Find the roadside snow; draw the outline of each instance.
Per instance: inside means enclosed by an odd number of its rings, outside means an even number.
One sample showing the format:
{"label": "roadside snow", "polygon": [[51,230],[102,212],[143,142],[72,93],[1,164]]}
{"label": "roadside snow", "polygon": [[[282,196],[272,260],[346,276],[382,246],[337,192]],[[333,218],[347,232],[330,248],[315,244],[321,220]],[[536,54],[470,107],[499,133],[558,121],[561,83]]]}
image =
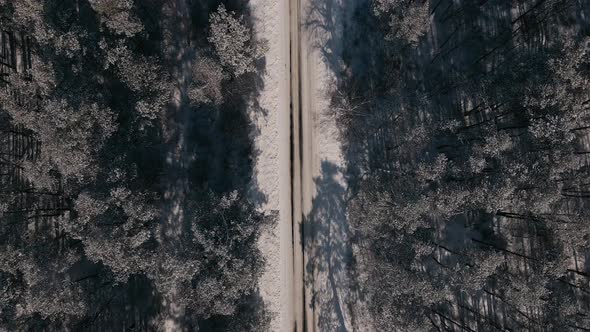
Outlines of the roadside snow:
{"label": "roadside snow", "polygon": [[342,61],[346,26],[356,24],[351,20],[358,0],[339,0],[329,1],[301,0],[303,16],[301,75],[302,89],[303,167],[303,212],[306,217],[304,225],[306,236],[305,241],[306,299],[307,317],[313,317],[313,322],[307,325],[308,329],[323,331],[372,331],[365,300],[359,288],[357,272],[352,269],[354,259],[358,260],[357,251],[352,242],[347,210],[348,186],[346,175],[347,164],[338,125],[333,115],[331,101],[341,75],[346,71]]}
{"label": "roadside snow", "polygon": [[251,107],[250,116],[259,131],[254,139],[257,151],[254,176],[250,198],[261,211],[279,216],[274,228],[263,233],[259,242],[259,247],[266,260],[266,270],[259,282],[259,292],[268,309],[273,313],[270,331],[288,331],[292,329],[293,312],[292,303],[292,253],[290,156],[290,139],[289,60],[289,14],[288,1],[274,0],[251,0],[250,4],[254,18],[254,26],[257,37],[267,39],[269,48],[265,60],[264,87],[257,101],[262,110]]}

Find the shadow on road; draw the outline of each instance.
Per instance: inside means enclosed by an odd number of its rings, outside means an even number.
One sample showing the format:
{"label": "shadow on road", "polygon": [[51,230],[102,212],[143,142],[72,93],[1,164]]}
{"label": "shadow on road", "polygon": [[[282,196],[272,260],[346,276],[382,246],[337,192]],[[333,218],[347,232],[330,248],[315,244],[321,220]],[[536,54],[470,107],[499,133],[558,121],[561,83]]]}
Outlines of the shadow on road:
{"label": "shadow on road", "polygon": [[349,269],[352,263],[352,251],[349,239],[350,235],[345,213],[346,209],[346,191],[342,184],[342,174],[340,169],[335,165],[324,160],[321,165],[321,175],[313,180],[318,191],[313,201],[312,210],[304,221],[303,226],[305,243],[304,250],[308,259],[304,269],[306,287],[311,288],[313,293],[312,308],[318,318],[317,325],[321,331],[345,331],[350,329],[349,322],[350,305],[355,302],[351,295],[353,291],[350,279],[350,273]]}
{"label": "shadow on road", "polygon": [[[353,158],[360,156],[350,152],[344,140],[345,165],[337,165],[327,160],[322,160],[320,167],[320,176],[313,179],[315,191],[310,213],[304,218],[303,227],[304,250],[307,261],[304,268],[305,285],[312,295],[312,299],[308,302],[315,317],[307,319],[313,320],[316,327],[322,331],[349,331],[371,329],[365,323],[366,315],[364,311],[364,295],[360,288],[359,280],[360,276],[356,268],[357,263],[354,255],[355,237],[350,227],[347,212],[350,174],[356,166]],[[365,91],[375,88],[382,69],[382,58],[379,52],[383,47],[382,36],[376,28],[370,12],[371,1],[326,0],[328,1],[312,0],[303,8],[302,31],[307,44],[311,46],[311,52],[318,52],[320,57],[333,81],[324,88],[328,91],[313,91],[328,94],[321,97],[332,101],[330,107],[321,114],[316,114],[321,123],[316,125],[341,126],[339,129],[345,129],[339,124],[334,123],[340,105],[336,105],[340,91],[349,91],[352,84]]]}

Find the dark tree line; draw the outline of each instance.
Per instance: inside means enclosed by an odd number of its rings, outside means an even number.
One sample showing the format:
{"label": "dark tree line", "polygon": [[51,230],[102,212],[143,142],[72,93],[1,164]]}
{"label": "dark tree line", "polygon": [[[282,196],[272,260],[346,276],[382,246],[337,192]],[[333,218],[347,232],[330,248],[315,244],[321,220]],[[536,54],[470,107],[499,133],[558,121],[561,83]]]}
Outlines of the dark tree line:
{"label": "dark tree line", "polygon": [[[509,1],[500,0],[466,1],[416,1],[378,0],[359,6],[356,23],[346,34],[357,49],[371,47],[371,54],[349,51],[342,58],[349,67],[332,102],[345,136],[352,187],[349,211],[363,257],[360,267],[368,273],[364,286],[370,294],[370,305],[376,328],[381,331],[585,331],[590,330],[590,268],[586,263],[590,247],[588,136],[590,125],[590,8],[588,2],[563,0]],[[360,16],[373,12],[374,17],[364,22]]]}
{"label": "dark tree line", "polygon": [[[256,66],[265,48],[253,37],[246,5],[212,1],[186,1],[193,15],[188,36],[172,36],[165,16],[174,1],[90,0],[0,1],[1,50],[0,133],[0,328],[10,330],[159,330],[165,326],[171,301],[183,311],[178,323],[189,330],[259,330],[268,320],[256,293],[256,283],[264,265],[256,244],[260,233],[269,220],[245,198],[251,165],[251,144],[245,106],[255,95],[258,82]],[[187,131],[191,164],[184,166],[187,179],[178,208],[182,217],[175,218],[175,233],[170,235],[166,226],[172,212],[167,208],[168,174],[177,170],[167,165],[166,124],[174,89],[174,51],[165,44],[171,40],[188,41],[195,54],[190,60],[190,81],[184,103],[190,108]]]}

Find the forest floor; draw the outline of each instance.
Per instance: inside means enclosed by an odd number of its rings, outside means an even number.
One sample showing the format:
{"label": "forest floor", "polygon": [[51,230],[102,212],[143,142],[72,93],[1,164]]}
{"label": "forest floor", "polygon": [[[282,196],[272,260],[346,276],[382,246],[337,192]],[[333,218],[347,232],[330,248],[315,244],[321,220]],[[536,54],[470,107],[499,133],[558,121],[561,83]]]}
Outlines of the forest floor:
{"label": "forest floor", "polygon": [[[173,69],[174,86],[170,106],[162,123],[166,148],[166,172],[165,182],[167,186],[164,196],[164,221],[161,231],[162,244],[168,246],[177,246],[178,238],[181,236],[188,193],[190,192],[189,183],[189,166],[193,158],[192,150],[187,147],[187,143],[190,127],[189,119],[191,110],[189,106],[187,93],[191,72],[194,50],[188,43],[191,23],[189,11],[186,0],[177,0],[165,6],[165,20],[164,25],[167,29],[164,41],[166,52],[166,60]],[[167,316],[164,325],[165,331],[175,331],[182,330],[182,319],[184,312],[182,306],[177,303],[177,298],[181,296],[174,288],[164,299],[163,305],[167,311]]]}

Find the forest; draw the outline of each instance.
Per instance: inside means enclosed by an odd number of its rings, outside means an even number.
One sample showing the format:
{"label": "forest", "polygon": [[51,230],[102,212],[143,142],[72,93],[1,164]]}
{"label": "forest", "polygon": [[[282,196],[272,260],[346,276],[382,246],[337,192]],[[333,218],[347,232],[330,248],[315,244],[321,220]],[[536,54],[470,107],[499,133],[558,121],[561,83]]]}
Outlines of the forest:
{"label": "forest", "polygon": [[1,0],[0,5],[1,39],[0,72],[0,331],[101,331],[194,330],[227,331],[264,330],[269,318],[254,288],[265,264],[256,245],[261,231],[273,222],[271,217],[257,210],[245,197],[252,170],[252,144],[246,106],[258,93],[265,49],[264,40],[254,36],[247,2],[206,0],[181,1],[83,0]]}
{"label": "forest", "polygon": [[[280,16],[258,20],[247,0],[0,0],[0,331],[269,331],[274,321],[292,327],[292,320],[327,332],[357,326],[369,331],[590,331],[590,0],[316,0],[255,2]],[[274,114],[284,103],[284,115],[260,138],[261,129],[248,112]],[[259,173],[282,210],[264,211],[254,197],[268,198],[257,180]],[[318,139],[310,128],[293,129],[296,115],[298,127],[310,122],[321,138],[332,134],[322,122],[335,121],[339,142]],[[345,160],[337,165],[312,144],[336,146]],[[266,168],[256,169],[260,148],[289,146],[292,150],[266,154]],[[349,313],[356,304],[367,305],[370,324]],[[320,77],[321,66],[309,55],[317,51],[332,77]],[[327,97],[328,121],[313,111]],[[306,31],[325,32],[318,43],[304,40]],[[278,222],[282,237],[264,237]],[[290,158],[291,169],[274,170],[284,161],[278,155]],[[302,4],[309,5],[309,12],[288,12]],[[260,241],[266,239],[270,254],[262,254]],[[293,215],[296,208],[309,208],[299,216]],[[258,37],[255,22],[267,33]],[[292,85],[288,79],[299,75],[302,80]],[[268,276],[267,257],[275,263]],[[277,73],[266,72],[267,60]],[[287,182],[291,188],[269,188]]]}
{"label": "forest", "polygon": [[[400,0],[359,1],[352,24],[343,28],[346,38],[343,55],[330,63],[344,63],[332,101],[332,111],[340,125],[345,142],[350,187],[348,210],[354,240],[362,255],[355,262],[361,276],[359,285],[367,295],[375,331],[590,331],[590,216],[588,212],[590,200],[590,2],[574,0],[451,0],[404,1]],[[328,43],[322,53],[333,57]]]}

